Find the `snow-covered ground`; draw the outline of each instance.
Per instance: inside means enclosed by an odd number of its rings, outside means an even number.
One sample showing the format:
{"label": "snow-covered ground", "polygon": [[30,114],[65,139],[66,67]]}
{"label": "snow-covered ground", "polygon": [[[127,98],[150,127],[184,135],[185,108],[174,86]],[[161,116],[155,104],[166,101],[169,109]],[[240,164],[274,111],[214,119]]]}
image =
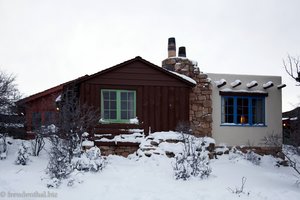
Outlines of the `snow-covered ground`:
{"label": "snow-covered ground", "polygon": [[[58,189],[46,187],[48,179],[45,170],[48,160],[48,154],[44,149],[39,157],[30,157],[31,161],[25,166],[14,164],[18,147],[22,140],[10,140],[12,143],[9,147],[7,159],[0,161],[0,200],[5,199],[44,199],[44,196],[49,197],[45,199],[99,200],[115,200],[119,199],[126,200],[197,200],[233,199],[278,200],[300,200],[300,188],[295,184],[297,180],[293,169],[286,167],[275,167],[276,159],[267,155],[263,157],[260,165],[255,165],[238,154],[223,155],[215,159],[211,160],[212,173],[208,178],[203,180],[193,179],[187,181],[175,180],[172,165],[174,159],[164,156],[152,155],[150,158],[146,157],[139,158],[134,156],[127,158],[116,156],[111,156],[107,157],[107,164],[103,171],[95,173],[89,172],[84,173],[80,172],[74,174],[75,181],[73,186],[69,187],[65,181]],[[232,193],[232,191],[241,188],[243,176],[246,180],[244,187],[244,192],[239,195]],[[28,197],[31,192],[34,197]],[[23,197],[17,198],[17,195],[23,195]]]}

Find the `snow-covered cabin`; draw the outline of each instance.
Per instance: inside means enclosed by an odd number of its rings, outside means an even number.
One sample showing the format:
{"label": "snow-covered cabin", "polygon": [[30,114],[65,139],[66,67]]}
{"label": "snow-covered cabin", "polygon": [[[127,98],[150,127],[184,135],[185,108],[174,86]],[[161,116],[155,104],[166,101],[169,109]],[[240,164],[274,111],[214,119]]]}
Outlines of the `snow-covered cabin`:
{"label": "snow-covered cabin", "polygon": [[153,132],[175,130],[180,123],[189,123],[195,136],[209,136],[215,139],[217,145],[224,144],[232,146],[250,145],[255,146],[262,146],[261,140],[270,133],[281,134],[282,130],[281,123],[281,90],[282,86],[280,77],[248,75],[212,74],[207,74],[200,71],[198,63],[186,57],[185,47],[180,47],[178,55],[176,53],[176,47],[175,38],[169,38],[168,49],[168,57],[162,61],[162,67],[155,65],[139,56],[91,75],[87,75],[26,98],[19,102],[19,106],[22,107],[27,120],[27,132],[32,132],[37,126],[49,124],[51,119],[56,119],[60,112],[57,106],[62,100],[62,93],[74,86],[76,87],[76,96],[81,104],[87,104],[98,110],[99,123],[94,130],[94,143],[107,152],[125,155],[130,153],[139,146],[138,141],[115,142],[115,138],[120,138],[120,134],[131,134],[136,138]]}

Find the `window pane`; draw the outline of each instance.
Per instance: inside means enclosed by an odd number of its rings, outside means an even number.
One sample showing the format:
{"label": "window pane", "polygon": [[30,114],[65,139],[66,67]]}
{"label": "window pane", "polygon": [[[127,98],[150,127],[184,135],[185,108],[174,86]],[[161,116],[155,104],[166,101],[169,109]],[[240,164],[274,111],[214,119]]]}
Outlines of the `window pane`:
{"label": "window pane", "polygon": [[107,91],[103,91],[103,96],[104,100],[108,100],[109,98],[109,92]]}
{"label": "window pane", "polygon": [[116,109],[116,106],[117,102],[115,101],[111,101],[110,104],[110,109]]}
{"label": "window pane", "polygon": [[105,119],[116,119],[117,117],[116,111],[117,107],[117,101],[116,91],[102,91],[102,94],[103,98],[101,102],[102,102],[103,116],[101,116]]}
{"label": "window pane", "polygon": [[264,118],[264,112],[263,99],[261,98],[254,98],[256,99],[252,99],[252,120],[253,124],[263,124],[265,123]]}
{"label": "window pane", "polygon": [[234,120],[233,115],[227,115],[226,118],[226,123],[234,123]]}
{"label": "window pane", "polygon": [[41,113],[35,112],[34,114],[33,112],[32,119],[32,123],[33,129],[36,129],[41,127]]}
{"label": "window pane", "polygon": [[233,115],[234,111],[234,106],[233,108],[234,102],[234,101],[233,97],[223,97],[222,104],[223,104],[222,107],[222,123],[233,123],[234,121]]}
{"label": "window pane", "polygon": [[54,113],[52,112],[45,112],[44,126],[45,125],[49,125],[53,123],[54,123]]}
{"label": "window pane", "polygon": [[109,119],[109,111],[107,110],[104,111],[104,117],[103,115],[104,119]]}
{"label": "window pane", "polygon": [[127,102],[125,101],[121,101],[121,110],[127,110]]}
{"label": "window pane", "polygon": [[110,91],[110,100],[116,100],[116,92],[114,91]]}
{"label": "window pane", "polygon": [[128,100],[130,101],[134,101],[134,92],[129,92],[128,95]]}
{"label": "window pane", "polygon": [[121,111],[121,119],[129,119],[128,116],[128,115],[127,111]]}
{"label": "window pane", "polygon": [[134,108],[134,102],[132,101],[130,102],[128,102],[128,110],[132,110],[133,112]]}
{"label": "window pane", "polygon": [[127,100],[128,99],[127,96],[127,92],[121,92],[121,100]]}
{"label": "window pane", "polygon": [[109,101],[104,101],[104,109],[109,109]]}
{"label": "window pane", "polygon": [[116,111],[110,111],[110,113],[109,111],[110,115],[109,119],[116,119]]}
{"label": "window pane", "polygon": [[237,98],[237,123],[243,124],[245,123],[249,123],[248,117],[249,113],[249,107],[248,103],[249,103],[248,97],[241,97]]}

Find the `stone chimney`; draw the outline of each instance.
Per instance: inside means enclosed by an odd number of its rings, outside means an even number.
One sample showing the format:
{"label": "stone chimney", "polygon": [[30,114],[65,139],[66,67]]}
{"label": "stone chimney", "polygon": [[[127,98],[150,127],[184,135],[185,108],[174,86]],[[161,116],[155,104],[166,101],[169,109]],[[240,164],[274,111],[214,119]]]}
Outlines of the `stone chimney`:
{"label": "stone chimney", "polygon": [[163,68],[168,70],[177,72],[188,76],[192,78],[196,75],[200,73],[199,69],[196,62],[186,58],[186,48],[182,46],[181,48],[180,46],[178,53],[178,57],[176,57],[176,50],[175,37],[174,39],[173,37],[168,39],[168,58],[162,61],[162,66]]}
{"label": "stone chimney", "polygon": [[210,82],[206,74],[200,72],[197,62],[191,60],[186,57],[186,47],[180,47],[178,53],[178,57],[176,57],[176,49],[175,38],[169,38],[168,43],[168,58],[162,61],[162,67],[167,70],[174,71],[181,74],[188,76],[196,81],[197,85],[194,87],[192,89],[189,96],[189,122],[195,136],[212,136],[212,120],[211,116],[212,112],[212,103],[211,98],[212,90]]}

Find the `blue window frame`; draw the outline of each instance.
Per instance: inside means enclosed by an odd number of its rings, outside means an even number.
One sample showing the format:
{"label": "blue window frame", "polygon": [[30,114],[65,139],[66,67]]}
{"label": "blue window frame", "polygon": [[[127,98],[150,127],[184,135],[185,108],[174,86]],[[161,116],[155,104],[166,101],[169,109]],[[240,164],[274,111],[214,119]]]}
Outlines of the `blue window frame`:
{"label": "blue window frame", "polygon": [[222,96],[222,100],[221,125],[236,125],[261,126],[265,126],[265,97],[263,96]]}

